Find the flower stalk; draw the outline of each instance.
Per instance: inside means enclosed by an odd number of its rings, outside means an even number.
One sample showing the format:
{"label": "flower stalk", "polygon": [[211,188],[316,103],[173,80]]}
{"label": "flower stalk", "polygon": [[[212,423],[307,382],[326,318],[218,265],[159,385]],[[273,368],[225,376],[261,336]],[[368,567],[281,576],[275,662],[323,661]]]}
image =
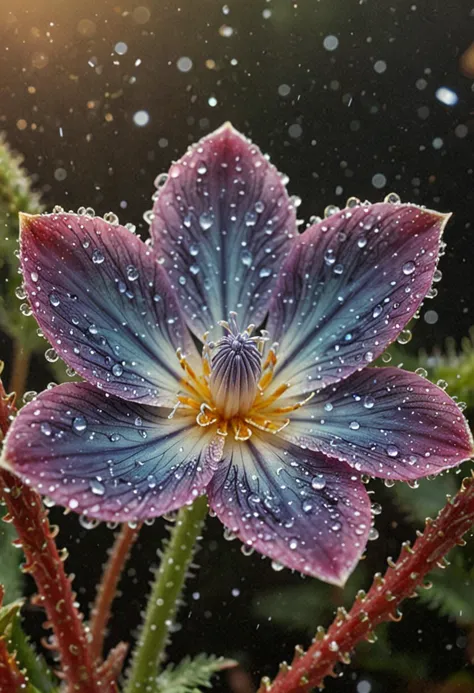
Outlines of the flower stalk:
{"label": "flower stalk", "polygon": [[398,607],[405,599],[416,595],[416,588],[430,589],[430,584],[424,582],[426,575],[435,567],[444,568],[449,564],[444,556],[457,545],[464,545],[463,535],[474,525],[474,475],[463,480],[460,491],[441,509],[436,519],[427,518],[424,533],[418,532],[413,548],[408,541],[404,543],[397,561],[388,558],[389,567],[384,576],[377,572],[368,593],[360,592],[348,614],[343,608],[338,608],[336,616],[327,633],[320,627],[312,644],[306,652],[297,646],[291,665],[283,663],[278,674],[272,683],[268,678],[264,678],[258,693],[307,693],[315,687],[322,686],[325,677],[334,675],[334,667],[339,662],[350,664],[351,653],[361,640],[375,641],[374,628],[384,621],[398,621],[402,618]]}
{"label": "flower stalk", "polygon": [[117,593],[117,586],[125,564],[141,528],[141,524],[133,528],[125,523],[121,528],[115,540],[109,559],[106,564],[102,578],[97,590],[96,599],[91,614],[90,630],[92,635],[91,646],[92,656],[94,660],[101,657],[106,628],[111,614],[112,603]]}
{"label": "flower stalk", "polygon": [[197,547],[197,543],[207,514],[207,499],[203,496],[195,500],[192,505],[183,507],[178,513],[175,525],[172,530],[170,540],[163,553],[160,565],[156,572],[155,580],[149,597],[145,620],[133,658],[124,693],[134,693],[147,690],[158,674],[159,663],[163,656],[170,630],[174,622],[180,602],[180,597],[189,568]]}

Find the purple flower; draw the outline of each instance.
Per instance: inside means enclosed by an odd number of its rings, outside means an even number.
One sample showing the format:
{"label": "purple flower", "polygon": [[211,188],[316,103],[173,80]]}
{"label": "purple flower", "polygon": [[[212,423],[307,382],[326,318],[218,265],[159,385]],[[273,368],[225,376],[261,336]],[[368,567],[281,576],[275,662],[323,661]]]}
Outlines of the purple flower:
{"label": "purple flower", "polygon": [[158,177],[151,226],[151,246],[123,226],[84,214],[59,213],[21,217],[21,262],[29,301],[41,329],[63,360],[87,381],[59,385],[23,408],[8,434],[2,463],[55,502],[95,518],[121,521],[146,519],[172,511],[206,492],[212,510],[243,542],[287,567],[342,585],[363,552],[371,525],[370,502],[360,474],[408,481],[453,467],[472,453],[472,437],[459,409],[443,390],[417,375],[395,368],[368,368],[413,318],[431,285],[440,249],[440,237],[449,216],[411,205],[388,202],[348,207],[298,233],[294,205],[279,174],[258,149],[227,124],[195,145],[171,169],[165,183]]}

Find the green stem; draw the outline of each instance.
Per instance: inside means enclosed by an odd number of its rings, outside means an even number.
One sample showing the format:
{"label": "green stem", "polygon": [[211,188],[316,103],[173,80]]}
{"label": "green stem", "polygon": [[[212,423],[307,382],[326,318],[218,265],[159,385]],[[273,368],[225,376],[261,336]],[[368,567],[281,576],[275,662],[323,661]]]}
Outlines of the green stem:
{"label": "green stem", "polygon": [[179,598],[183,588],[188,568],[194,555],[207,512],[207,500],[204,496],[198,498],[191,507],[186,506],[180,510],[168,544],[163,554],[160,565],[157,570],[148,603],[145,619],[138,643],[134,652],[126,686],[123,693],[132,693],[149,690],[149,685],[155,681],[158,671],[159,664],[166,646],[170,628],[174,622],[179,604]]}

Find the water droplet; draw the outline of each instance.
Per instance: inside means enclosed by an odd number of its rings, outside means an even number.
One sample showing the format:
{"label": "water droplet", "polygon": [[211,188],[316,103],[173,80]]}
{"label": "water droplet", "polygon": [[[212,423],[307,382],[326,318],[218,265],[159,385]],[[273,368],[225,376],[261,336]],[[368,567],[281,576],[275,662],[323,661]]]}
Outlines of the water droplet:
{"label": "water droplet", "polygon": [[99,524],[99,520],[95,518],[88,517],[87,515],[80,515],[79,520],[80,525],[85,529],[87,530],[91,530],[96,528]]}
{"label": "water droplet", "polygon": [[402,201],[400,197],[397,193],[392,192],[388,194],[384,197],[384,202],[394,204],[398,204]]}
{"label": "water droplet", "polygon": [[428,376],[428,372],[425,368],[421,367],[420,367],[415,370],[415,372],[416,374],[422,377],[426,377],[425,378]]}
{"label": "water droplet", "polygon": [[283,570],[284,568],[284,566],[280,563],[277,561],[272,561],[271,565],[272,569],[276,572],[279,572]]}
{"label": "water droplet", "polygon": [[330,402],[326,402],[324,406],[324,410],[327,412],[329,412],[333,410],[333,404]]}
{"label": "water droplet", "polygon": [[368,395],[364,397],[363,405],[366,409],[370,409],[374,407],[375,403],[375,399],[372,396]]}
{"label": "water droplet", "polygon": [[265,278],[270,276],[272,274],[272,270],[268,268],[262,268],[259,273],[259,277],[261,278]]}
{"label": "water droplet", "polygon": [[409,261],[404,264],[402,268],[403,274],[407,275],[407,276],[412,274],[415,271],[416,267],[415,263],[413,261]]}
{"label": "water droplet", "polygon": [[53,363],[57,361],[58,361],[58,355],[55,350],[56,349],[50,348],[45,351],[45,358],[48,362]]}
{"label": "water droplet", "polygon": [[192,256],[194,257],[198,255],[199,251],[199,247],[196,245],[191,245],[189,250],[191,255]]}
{"label": "water droplet", "polygon": [[132,265],[128,265],[126,271],[127,276],[130,281],[135,281],[137,280],[139,276],[139,272],[137,268],[136,267]]}
{"label": "water droplet", "polygon": [[380,317],[383,311],[383,307],[380,305],[376,305],[372,312],[372,316],[374,319]]}
{"label": "water droplet", "polygon": [[331,249],[327,249],[324,255],[324,260],[326,264],[330,266],[334,264],[336,261],[336,259],[334,255],[334,251]]}
{"label": "water droplet", "polygon": [[374,527],[371,527],[369,531],[368,538],[369,541],[373,541],[379,538],[379,534],[378,530]]}
{"label": "water droplet", "polygon": [[40,430],[42,434],[49,437],[52,433],[52,429],[51,425],[47,422],[42,422],[40,425]]}
{"label": "water droplet", "polygon": [[85,418],[81,416],[80,416],[73,418],[72,426],[73,430],[78,433],[81,433],[85,431],[87,427],[87,422]]}
{"label": "water droplet", "polygon": [[94,264],[99,264],[103,263],[105,258],[104,257],[103,253],[98,249],[97,249],[93,251],[92,256],[92,260]]}
{"label": "water droplet", "polygon": [[291,538],[288,543],[290,550],[294,551],[295,550],[298,548],[298,539],[296,538]]}
{"label": "water droplet", "polygon": [[313,509],[314,506],[313,505],[311,501],[307,500],[305,501],[304,501],[302,506],[303,512],[308,513],[310,513]]}
{"label": "water droplet", "polygon": [[399,451],[397,447],[393,445],[389,445],[386,450],[387,453],[389,457],[395,458],[396,457],[399,455]]}
{"label": "water droplet", "polygon": [[154,182],[154,186],[158,189],[162,188],[163,186],[166,182],[168,178],[168,174],[166,173],[161,173],[155,178]]}
{"label": "water droplet", "polygon": [[410,342],[412,338],[412,334],[410,330],[408,329],[403,329],[397,338],[397,342],[402,345],[404,345]]}
{"label": "water droplet", "polygon": [[244,219],[245,225],[248,227],[252,227],[256,225],[257,220],[258,216],[256,212],[254,211],[249,211],[245,214]]}
{"label": "water droplet", "polygon": [[326,485],[326,481],[323,476],[322,474],[319,474],[312,478],[311,485],[313,489],[318,491],[324,489]]}
{"label": "water droplet", "polygon": [[60,305],[60,300],[57,294],[53,292],[49,295],[49,300],[50,304],[54,307],[56,307]]}
{"label": "water droplet", "polygon": [[118,225],[119,223],[119,219],[117,215],[112,212],[108,212],[104,214],[104,221],[112,225]]}
{"label": "water droplet", "polygon": [[123,373],[123,368],[121,364],[120,363],[116,363],[112,368],[112,372],[116,377],[120,377]]}
{"label": "water droplet", "polygon": [[38,281],[39,277],[38,273],[34,271],[30,273],[30,276],[31,280],[36,283]]}
{"label": "water droplet", "polygon": [[337,532],[341,530],[342,528],[342,526],[341,522],[335,521],[331,526],[331,530],[335,532]]}
{"label": "water droplet", "polygon": [[203,212],[199,217],[199,224],[202,230],[207,230],[211,228],[213,224],[214,218],[213,214],[210,212]]}
{"label": "water droplet", "polygon": [[250,267],[252,263],[252,255],[249,250],[245,250],[244,252],[243,250],[241,257],[241,261],[245,266]]}
{"label": "water droplet", "polygon": [[357,430],[360,428],[360,424],[356,421],[352,421],[351,423],[350,421],[349,428],[352,430]]}

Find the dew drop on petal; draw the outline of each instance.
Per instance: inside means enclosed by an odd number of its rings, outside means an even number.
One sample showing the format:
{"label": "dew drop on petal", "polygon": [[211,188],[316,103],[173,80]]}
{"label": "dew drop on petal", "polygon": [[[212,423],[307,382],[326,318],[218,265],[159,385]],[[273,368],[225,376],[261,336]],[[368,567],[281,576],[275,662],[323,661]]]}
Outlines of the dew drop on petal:
{"label": "dew drop on petal", "polygon": [[319,474],[312,478],[311,485],[313,489],[318,491],[324,489],[326,485],[326,481],[322,475],[320,474]]}
{"label": "dew drop on petal", "polygon": [[402,268],[403,274],[407,275],[408,276],[412,274],[415,270],[416,266],[414,262],[413,261],[409,261],[404,264]]}
{"label": "dew drop on petal", "polygon": [[80,433],[84,432],[86,430],[87,426],[87,422],[85,418],[81,416],[78,416],[73,419],[72,423],[72,427],[75,432]]}

